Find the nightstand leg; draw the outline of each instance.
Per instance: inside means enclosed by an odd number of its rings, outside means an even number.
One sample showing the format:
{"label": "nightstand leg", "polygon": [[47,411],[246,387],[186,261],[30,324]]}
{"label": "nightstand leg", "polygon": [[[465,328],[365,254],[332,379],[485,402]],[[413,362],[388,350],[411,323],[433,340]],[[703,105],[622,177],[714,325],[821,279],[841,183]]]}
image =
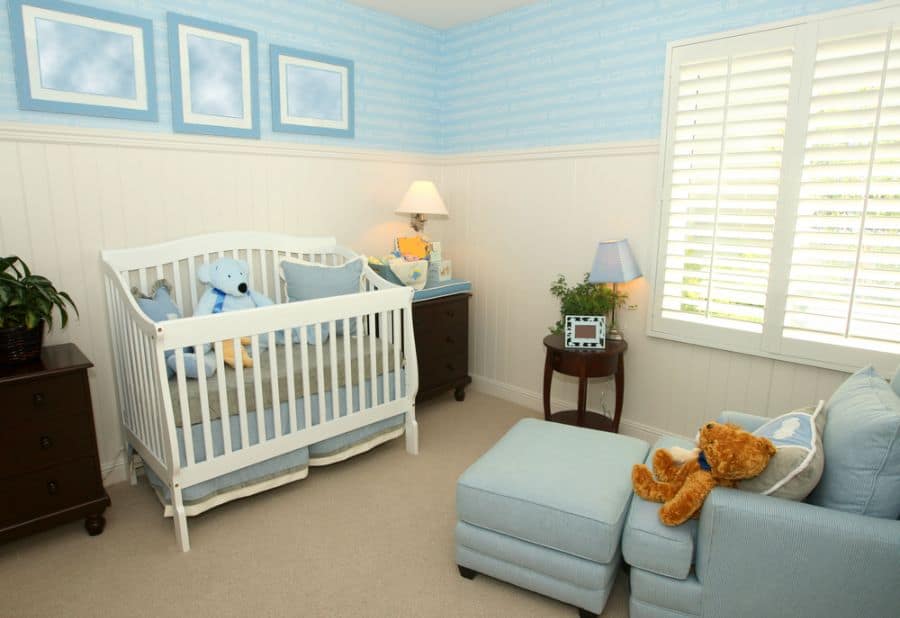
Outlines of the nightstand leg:
{"label": "nightstand leg", "polygon": [[543,388],[543,403],[545,420],[551,421],[550,398],[553,371],[552,354],[548,348],[546,355],[545,362]]}
{"label": "nightstand leg", "polygon": [[579,377],[577,412],[577,424],[580,428],[585,426],[586,403],[587,393],[587,387],[588,379],[584,374]]}
{"label": "nightstand leg", "polygon": [[615,388],[616,394],[615,411],[612,430],[615,434],[619,432],[619,424],[623,406],[624,388],[624,354],[619,354],[618,361],[615,377]]}

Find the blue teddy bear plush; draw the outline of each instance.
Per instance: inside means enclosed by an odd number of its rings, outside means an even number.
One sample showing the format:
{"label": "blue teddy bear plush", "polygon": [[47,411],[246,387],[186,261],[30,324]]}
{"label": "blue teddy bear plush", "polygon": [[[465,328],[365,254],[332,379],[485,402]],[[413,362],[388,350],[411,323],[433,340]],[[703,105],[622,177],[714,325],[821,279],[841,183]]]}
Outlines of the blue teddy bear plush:
{"label": "blue teddy bear plush", "polygon": [[[212,263],[202,265],[197,272],[198,279],[209,286],[200,299],[194,313],[197,316],[269,306],[275,304],[271,299],[249,288],[250,267],[246,261],[230,258],[222,258]],[[243,351],[242,355],[244,367],[252,366],[252,360]],[[224,345],[227,357],[232,357],[233,345]],[[284,338],[283,333],[279,331],[276,335],[276,343],[283,344]],[[265,348],[268,344],[267,337],[260,337],[259,341],[260,347]],[[294,342],[299,342],[299,334],[294,328],[292,338]],[[311,342],[315,341],[312,327],[307,327]],[[233,359],[226,358],[226,362],[234,367]],[[322,340],[327,339],[327,333]],[[247,344],[246,338],[242,343]]]}

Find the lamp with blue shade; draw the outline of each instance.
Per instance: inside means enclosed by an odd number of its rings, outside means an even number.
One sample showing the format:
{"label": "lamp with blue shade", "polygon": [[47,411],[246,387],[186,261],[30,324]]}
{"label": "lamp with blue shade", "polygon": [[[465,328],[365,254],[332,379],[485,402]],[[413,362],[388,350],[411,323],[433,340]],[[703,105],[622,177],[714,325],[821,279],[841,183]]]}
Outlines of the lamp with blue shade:
{"label": "lamp with blue shade", "polygon": [[[627,239],[620,240],[606,241],[599,242],[595,255],[589,279],[590,283],[612,283],[614,293],[617,293],[617,284],[628,282],[643,275],[634,257]],[[616,309],[614,304],[612,311],[610,332],[607,337],[611,339],[622,339],[621,334],[618,329],[615,315]]]}

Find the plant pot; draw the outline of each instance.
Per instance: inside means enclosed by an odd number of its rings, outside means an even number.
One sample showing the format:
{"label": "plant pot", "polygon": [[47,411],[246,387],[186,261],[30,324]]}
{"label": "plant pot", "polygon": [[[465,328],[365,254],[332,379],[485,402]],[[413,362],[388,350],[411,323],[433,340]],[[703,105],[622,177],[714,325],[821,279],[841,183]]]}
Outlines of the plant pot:
{"label": "plant pot", "polygon": [[20,327],[4,328],[0,329],[0,365],[15,365],[30,362],[39,358],[41,352],[44,330],[44,323],[42,320],[35,328],[31,329]]}

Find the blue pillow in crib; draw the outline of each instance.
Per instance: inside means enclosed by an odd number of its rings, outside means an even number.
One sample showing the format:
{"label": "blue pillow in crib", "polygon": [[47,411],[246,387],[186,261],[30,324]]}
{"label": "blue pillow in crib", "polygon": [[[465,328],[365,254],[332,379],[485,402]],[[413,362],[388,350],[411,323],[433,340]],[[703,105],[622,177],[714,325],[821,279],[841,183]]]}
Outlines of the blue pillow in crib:
{"label": "blue pillow in crib", "polygon": [[[132,288],[132,292],[139,307],[144,314],[154,322],[158,322],[182,318],[182,313],[171,297],[169,289],[169,284],[166,280],[162,279],[153,284],[150,296],[145,296],[136,288]],[[185,376],[196,380],[199,374],[198,362],[192,348],[186,347],[184,353]],[[206,378],[214,375],[216,370],[214,352],[204,356],[203,362]],[[170,378],[176,374],[176,360],[174,350],[168,350],[165,354],[168,374]]]}
{"label": "blue pillow in crib", "polygon": [[[362,256],[339,266],[332,266],[299,260],[282,260],[281,265],[281,275],[286,284],[288,299],[292,302],[359,293],[363,269]],[[356,320],[350,320],[350,336],[356,336]],[[339,321],[336,325],[336,336],[343,336],[343,323]]]}

